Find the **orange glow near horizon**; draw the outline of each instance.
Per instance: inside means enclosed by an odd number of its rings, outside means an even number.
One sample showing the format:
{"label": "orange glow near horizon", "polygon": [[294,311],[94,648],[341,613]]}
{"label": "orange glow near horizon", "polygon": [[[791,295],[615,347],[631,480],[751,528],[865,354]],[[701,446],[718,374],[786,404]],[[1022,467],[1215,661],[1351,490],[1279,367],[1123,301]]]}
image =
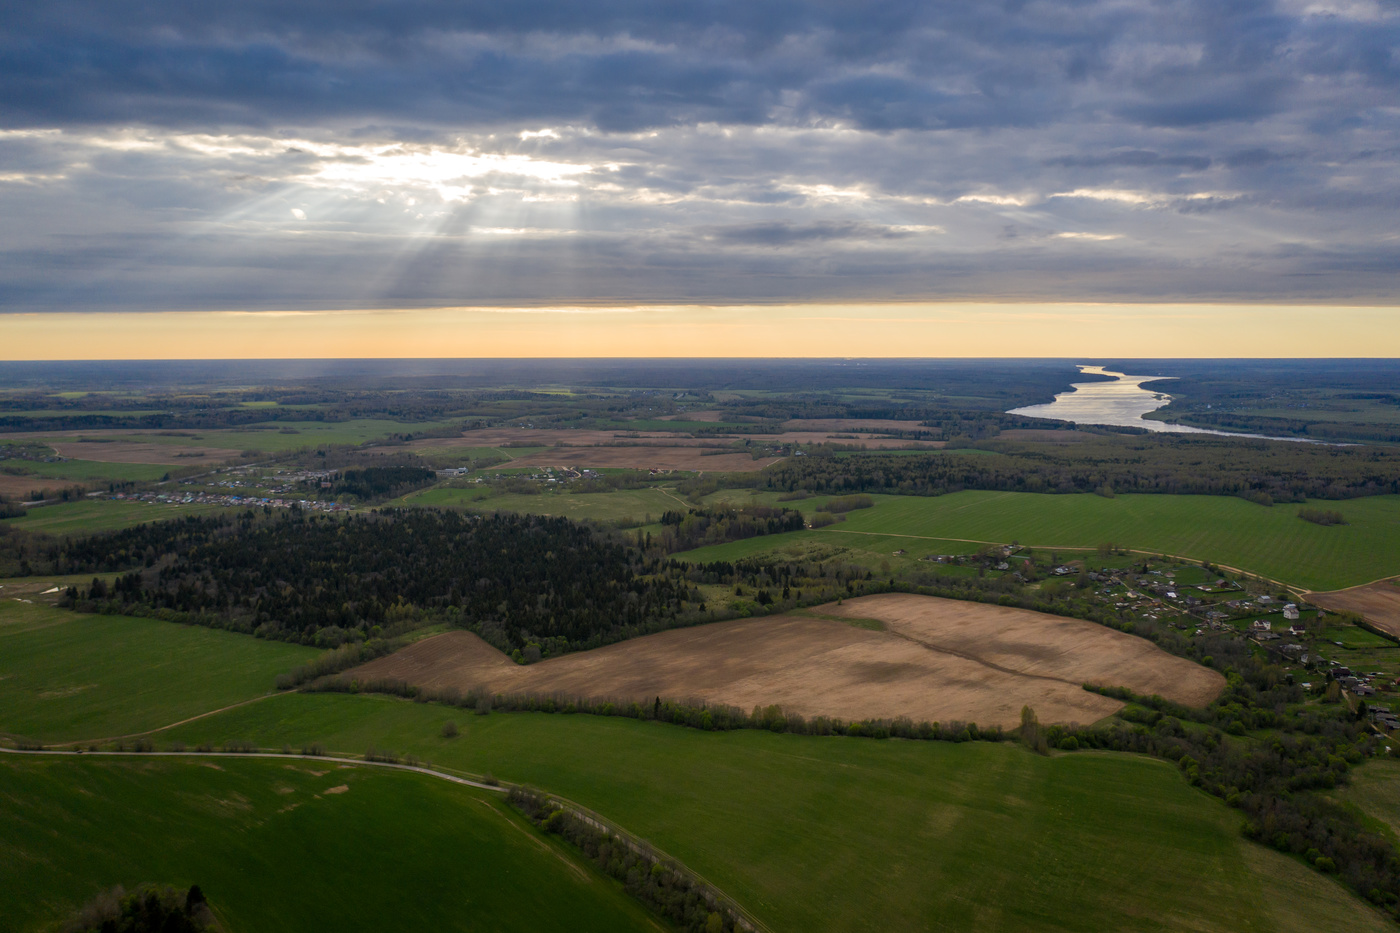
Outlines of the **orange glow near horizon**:
{"label": "orange glow near horizon", "polygon": [[1400,307],[1193,304],[953,303],[505,308],[447,308],[404,310],[24,313],[0,315],[0,360],[412,358],[762,357],[1127,357],[1131,358],[1400,357]]}

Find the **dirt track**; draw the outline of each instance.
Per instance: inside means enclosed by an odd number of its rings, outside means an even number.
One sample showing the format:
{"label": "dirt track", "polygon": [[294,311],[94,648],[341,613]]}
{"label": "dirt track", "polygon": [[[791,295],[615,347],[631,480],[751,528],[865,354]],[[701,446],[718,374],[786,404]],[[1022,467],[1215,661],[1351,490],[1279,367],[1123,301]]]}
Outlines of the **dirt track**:
{"label": "dirt track", "polygon": [[[1150,643],[1091,623],[1016,609],[926,597],[893,594],[856,599],[799,614],[731,621],[663,633],[521,667],[468,632],[453,632],[430,638],[353,671],[353,676],[399,678],[422,686],[637,699],[698,699],[745,708],[776,703],[791,712],[853,719],[907,717],[920,720],[1016,725],[1023,705],[1033,706],[1043,722],[1093,722],[1116,711],[1121,703],[1083,690],[1082,681],[1119,685],[1199,705],[1215,697],[1225,682],[1217,673],[1162,652]],[[884,632],[848,624],[844,619],[881,620]]]}
{"label": "dirt track", "polygon": [[1328,609],[1357,613],[1361,615],[1378,628],[1393,635],[1400,636],[1400,577],[1328,593],[1312,593],[1307,596],[1308,601]]}

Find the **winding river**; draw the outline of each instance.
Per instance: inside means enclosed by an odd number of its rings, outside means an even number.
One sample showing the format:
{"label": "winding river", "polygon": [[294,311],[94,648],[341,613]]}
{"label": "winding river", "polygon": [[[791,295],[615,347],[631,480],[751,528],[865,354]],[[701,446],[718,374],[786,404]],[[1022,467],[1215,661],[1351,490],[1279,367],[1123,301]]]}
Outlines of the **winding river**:
{"label": "winding river", "polygon": [[1176,377],[1130,375],[1106,370],[1103,366],[1078,365],[1081,374],[1114,376],[1116,381],[1098,381],[1073,384],[1068,392],[1057,394],[1053,402],[1013,409],[1006,413],[1085,424],[1142,428],[1150,432],[1203,434],[1318,443],[1309,439],[1293,437],[1278,437],[1211,430],[1147,419],[1145,415],[1166,405],[1172,400],[1171,396],[1142,388],[1142,383]]}

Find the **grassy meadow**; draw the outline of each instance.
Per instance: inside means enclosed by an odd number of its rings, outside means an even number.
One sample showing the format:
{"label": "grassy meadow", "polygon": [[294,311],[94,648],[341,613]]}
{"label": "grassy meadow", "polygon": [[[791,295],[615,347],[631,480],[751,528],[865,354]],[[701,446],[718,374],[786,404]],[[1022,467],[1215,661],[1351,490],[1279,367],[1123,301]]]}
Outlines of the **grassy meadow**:
{"label": "grassy meadow", "polygon": [[107,737],[152,729],[271,692],[276,676],[317,655],[316,649],[256,639],[244,635],[150,619],[82,614],[35,603],[26,603],[1,595],[13,588],[0,589],[0,733],[58,742]]}
{"label": "grassy meadow", "polygon": [[160,520],[227,510],[224,506],[212,504],[168,504],[106,499],[88,499],[30,508],[23,516],[3,520],[0,524],[56,536],[83,535],[121,529]]}
{"label": "grassy meadow", "polygon": [[[1041,758],[1013,745],[928,743],[796,736],[754,732],[709,733],[661,724],[581,716],[495,713],[490,716],[381,697],[293,693],[173,729],[168,737],[189,743],[246,740],[268,748],[319,740],[332,751],[361,752],[372,745],[414,753],[437,764],[539,786],[601,812],[709,878],[777,931],[1052,930],[1306,930],[1337,925],[1380,931],[1386,923],[1328,878],[1241,838],[1238,813],[1188,786],[1171,765],[1135,756],[1083,753]],[[444,740],[439,731],[447,718],[460,723],[460,737]]]}
{"label": "grassy meadow", "polygon": [[27,471],[24,478],[33,480],[36,487],[52,486],[54,480],[86,481],[101,480],[143,482],[160,480],[165,475],[182,468],[161,464],[117,463],[83,460],[67,460],[56,462],[16,461],[0,461],[0,465],[19,467]]}
{"label": "grassy meadow", "polygon": [[[1400,572],[1400,555],[1393,546],[1400,529],[1400,496],[1383,496],[1309,504],[1342,512],[1350,524],[1324,527],[1298,519],[1299,504],[1282,504],[1267,508],[1237,498],[1211,496],[1121,495],[1111,499],[1087,494],[1064,495],[966,491],[938,497],[875,496],[876,507],[848,513],[846,522],[817,531],[754,539],[687,552],[684,558],[700,561],[733,559],[792,544],[791,539],[815,534],[830,542],[860,534],[904,537],[901,546],[924,553],[955,553],[949,542],[1012,542],[1047,548],[1095,547],[1104,543],[1216,562],[1313,590],[1330,590],[1363,583]],[[926,545],[909,539],[930,538]]]}
{"label": "grassy meadow", "polygon": [[631,489],[605,493],[570,493],[566,490],[546,491],[536,495],[527,495],[506,493],[496,494],[488,487],[435,487],[406,497],[399,503],[414,506],[463,508],[486,512],[514,512],[558,516],[579,520],[613,521],[633,519],[640,522],[651,516],[651,521],[658,521],[663,513],[669,510],[684,510],[688,508],[683,499],[657,488]]}
{"label": "grassy meadow", "polygon": [[121,759],[0,756],[0,839],[0,927],[16,933],[51,929],[99,891],[119,883],[130,889],[143,881],[201,886],[227,930],[275,933],[405,930],[464,931],[657,931],[663,929],[614,883],[527,824],[493,794],[406,772],[271,760]]}

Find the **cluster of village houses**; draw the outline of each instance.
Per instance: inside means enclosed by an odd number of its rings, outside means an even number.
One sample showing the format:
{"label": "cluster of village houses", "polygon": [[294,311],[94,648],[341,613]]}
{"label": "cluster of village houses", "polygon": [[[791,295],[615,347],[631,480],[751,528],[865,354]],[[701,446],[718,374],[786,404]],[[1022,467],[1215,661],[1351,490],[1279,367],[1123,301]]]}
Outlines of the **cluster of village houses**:
{"label": "cluster of village houses", "polygon": [[163,504],[207,504],[237,507],[299,508],[305,510],[332,512],[349,511],[349,506],[333,502],[275,497],[262,497],[212,493],[160,494],[148,493],[117,493],[110,495],[111,499]]}

